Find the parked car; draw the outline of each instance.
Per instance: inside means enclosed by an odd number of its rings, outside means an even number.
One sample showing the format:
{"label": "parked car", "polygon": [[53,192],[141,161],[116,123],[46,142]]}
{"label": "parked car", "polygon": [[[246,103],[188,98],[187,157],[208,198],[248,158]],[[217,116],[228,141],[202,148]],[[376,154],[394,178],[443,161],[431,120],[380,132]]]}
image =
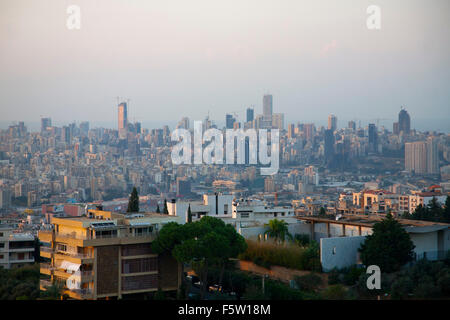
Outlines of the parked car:
{"label": "parked car", "polygon": [[216,285],[209,286],[209,291],[212,292],[222,292],[222,286],[219,286],[218,284],[214,284]]}

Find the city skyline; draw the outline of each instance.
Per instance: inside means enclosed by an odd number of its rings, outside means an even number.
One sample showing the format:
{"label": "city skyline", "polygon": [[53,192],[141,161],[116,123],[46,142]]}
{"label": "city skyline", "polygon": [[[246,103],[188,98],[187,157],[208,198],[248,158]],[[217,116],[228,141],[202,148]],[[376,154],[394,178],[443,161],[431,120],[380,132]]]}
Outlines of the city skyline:
{"label": "city skyline", "polygon": [[[368,2],[343,1],[338,7],[328,0],[318,4],[287,2],[284,6],[270,1],[258,2],[244,1],[238,11],[233,5],[196,1],[187,6],[181,2],[175,7],[155,1],[150,4],[137,1],[135,7],[101,1],[93,5],[86,1],[80,1],[82,25],[80,30],[68,30],[64,24],[67,17],[65,4],[48,1],[38,5],[17,1],[3,1],[0,5],[2,26],[0,34],[2,72],[0,76],[3,110],[2,121],[39,121],[40,115],[51,117],[57,123],[95,119],[107,122],[116,122],[110,111],[118,94],[131,98],[129,119],[165,122],[172,120],[170,115],[183,113],[193,119],[203,119],[208,112],[217,119],[224,118],[225,110],[245,110],[250,104],[260,108],[260,97],[269,91],[274,97],[273,106],[288,118],[311,121],[325,118],[333,112],[341,119],[351,120],[357,109],[359,117],[369,119],[384,117],[394,119],[399,107],[404,105],[417,120],[427,121],[430,126],[448,132],[450,128],[440,119],[448,117],[449,84],[450,47],[444,31],[449,25],[448,13],[450,4],[446,1],[437,1],[434,6],[424,6],[420,1],[379,1],[382,17],[381,30],[367,30],[366,23]],[[119,24],[114,19],[114,12],[121,12]],[[419,125],[423,131],[427,125]]]}

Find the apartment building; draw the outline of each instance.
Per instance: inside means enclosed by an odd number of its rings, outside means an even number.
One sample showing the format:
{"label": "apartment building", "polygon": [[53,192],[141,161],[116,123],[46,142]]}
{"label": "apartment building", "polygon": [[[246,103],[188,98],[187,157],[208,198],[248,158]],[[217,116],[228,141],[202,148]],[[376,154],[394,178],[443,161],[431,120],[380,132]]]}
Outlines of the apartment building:
{"label": "apartment building", "polygon": [[33,264],[35,261],[34,254],[35,256],[35,242],[34,244],[35,237],[29,233],[18,233],[14,232],[14,228],[10,226],[0,226],[0,266],[6,269],[17,268],[21,267],[27,264]]}
{"label": "apartment building", "polygon": [[180,222],[179,217],[162,214],[150,213],[123,214],[99,210],[88,210],[88,215],[79,217],[52,218],[52,230],[40,230],[39,235],[40,241],[45,244],[41,249],[41,257],[47,261],[40,265],[41,274],[47,275],[49,280],[41,280],[42,289],[56,281],[64,284],[64,293],[74,299],[108,299],[115,298],[120,299],[127,295],[151,293],[160,289],[164,291],[176,291],[180,284],[181,265],[170,255],[159,255],[152,251],[151,244],[164,224],[171,222]]}

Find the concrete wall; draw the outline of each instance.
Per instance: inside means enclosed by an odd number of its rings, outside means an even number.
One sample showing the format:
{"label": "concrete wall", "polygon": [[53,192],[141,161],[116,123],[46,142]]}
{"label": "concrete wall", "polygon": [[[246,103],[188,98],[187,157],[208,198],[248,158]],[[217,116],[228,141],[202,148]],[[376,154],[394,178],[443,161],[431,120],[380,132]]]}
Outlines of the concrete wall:
{"label": "concrete wall", "polygon": [[[249,239],[257,239],[260,234],[264,239],[264,234],[266,230],[266,229],[262,224],[261,226],[249,227],[237,227],[237,232],[241,234],[244,238]],[[300,223],[294,223],[288,225],[288,229],[289,233],[293,235],[300,234],[310,235],[310,227],[308,224]]]}
{"label": "concrete wall", "polygon": [[331,270],[336,267],[338,269],[351,266],[358,263],[358,249],[365,238],[365,236],[355,236],[353,237],[342,237],[324,238],[320,239],[320,258],[323,270],[326,272]]}

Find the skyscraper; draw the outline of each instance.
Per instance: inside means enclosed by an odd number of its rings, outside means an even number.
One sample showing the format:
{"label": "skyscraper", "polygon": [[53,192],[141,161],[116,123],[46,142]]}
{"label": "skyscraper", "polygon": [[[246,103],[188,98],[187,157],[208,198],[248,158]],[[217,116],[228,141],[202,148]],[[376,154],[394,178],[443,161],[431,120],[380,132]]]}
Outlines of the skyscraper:
{"label": "skyscraper", "polygon": [[274,113],[276,114],[272,114],[272,128],[283,130],[284,128],[284,114],[282,113]]}
{"label": "skyscraper", "polygon": [[234,123],[236,119],[230,114],[226,114],[226,129],[233,129]]}
{"label": "skyscraper", "polygon": [[86,122],[81,122],[79,126],[80,128],[80,134],[83,136],[88,136],[89,130],[89,122],[85,121]]}
{"label": "skyscraper", "polygon": [[69,144],[71,143],[71,131],[69,126],[63,126],[62,130],[62,134],[61,138],[64,143]]}
{"label": "skyscraper", "polygon": [[289,124],[288,127],[288,138],[291,139],[295,136],[295,131],[294,133],[295,127],[296,126],[292,123],[293,124]]}
{"label": "skyscraper", "polygon": [[410,117],[408,113],[405,109],[402,108],[398,116],[398,128],[399,132],[403,131],[405,135],[410,133]]}
{"label": "skyscraper", "polygon": [[325,161],[329,161],[333,158],[334,154],[334,144],[335,140],[333,132],[331,129],[327,129],[329,130],[325,130],[324,141],[324,155]]}
{"label": "skyscraper", "polygon": [[369,124],[368,131],[368,137],[369,151],[372,152],[377,153],[378,151],[378,138],[377,129],[375,125],[376,124]]}
{"label": "skyscraper", "polygon": [[356,129],[356,125],[355,121],[349,121],[348,124],[348,128],[353,130],[354,132]]}
{"label": "skyscraper", "polygon": [[254,109],[252,108],[247,108],[246,113],[246,122],[253,121],[254,119]]}
{"label": "skyscraper", "polygon": [[405,170],[419,174],[425,174],[427,171],[427,143],[424,141],[419,141],[415,142],[405,143]]}
{"label": "skyscraper", "polygon": [[331,114],[330,114],[328,118],[328,129],[333,131],[331,132],[334,132],[337,128],[337,117],[335,115]]}
{"label": "skyscraper", "polygon": [[41,133],[45,132],[47,128],[51,126],[51,118],[41,118]]}
{"label": "skyscraper", "polygon": [[126,139],[127,135],[128,128],[127,109],[127,102],[123,102],[119,104],[118,109],[118,124],[119,138],[122,139]]}
{"label": "skyscraper", "polygon": [[438,174],[439,172],[439,156],[438,152],[437,139],[434,137],[428,137],[427,140],[427,173],[430,174]]}
{"label": "skyscraper", "polygon": [[263,100],[263,115],[266,120],[271,120],[272,115],[273,111],[273,99],[272,95],[264,95]]}

